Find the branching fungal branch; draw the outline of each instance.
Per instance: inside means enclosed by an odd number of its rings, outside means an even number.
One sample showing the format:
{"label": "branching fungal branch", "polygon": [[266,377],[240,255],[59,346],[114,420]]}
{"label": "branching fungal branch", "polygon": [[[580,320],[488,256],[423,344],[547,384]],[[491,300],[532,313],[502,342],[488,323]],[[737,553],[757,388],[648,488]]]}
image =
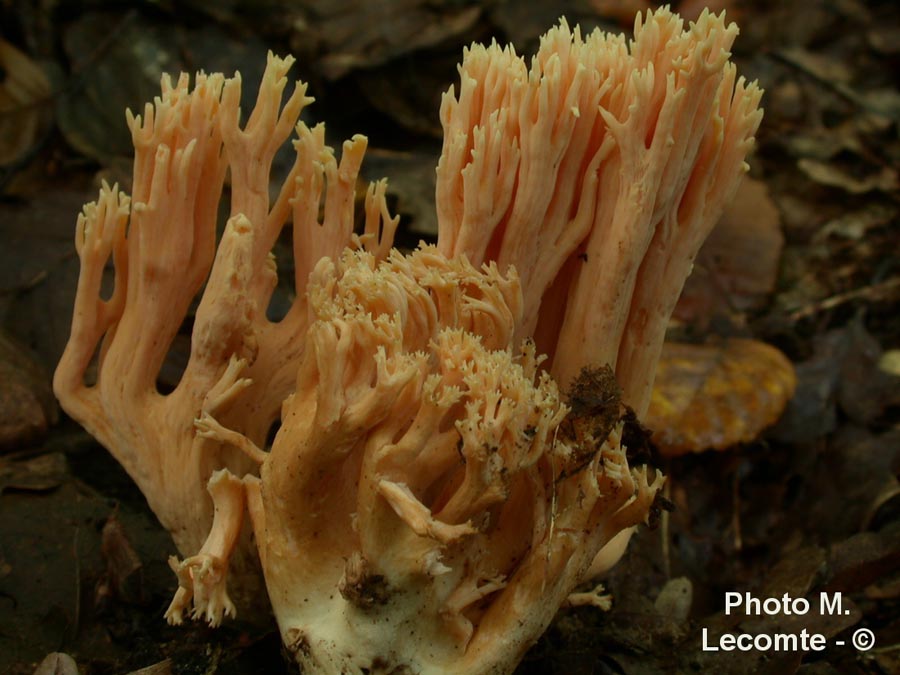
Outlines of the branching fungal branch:
{"label": "branching fungal branch", "polygon": [[586,37],[563,21],[544,36],[530,67],[508,47],[473,45],[464,55],[458,96],[452,87],[443,100],[444,146],[438,170],[437,204],[440,233],[439,249],[448,256],[465,254],[474,262],[497,260],[501,270],[514,265],[520,277],[524,296],[524,319],[516,335],[534,335],[540,351],[551,355],[551,371],[563,387],[569,386],[584,366],[611,365],[623,388],[626,400],[640,415],[645,412],[667,322],[699,248],[735,190],[761,117],[759,88],[738,78],[727,57],[738,27],[707,11],[686,29],[679,16],[664,8],[636,18],[633,41],[596,30]]}
{"label": "branching fungal branch", "polygon": [[[198,74],[192,88],[185,74],[174,83],[164,75],[161,95],[138,116],[127,113],[135,147],[132,199],[105,183],[96,202],[87,205],[77,222],[76,244],[81,266],[70,339],[55,374],[54,389],[65,410],[106,446],[133,478],[183,554],[197,554],[213,522],[213,505],[205,486],[215,471],[225,468],[240,476],[257,468],[243,453],[195,429],[194,419],[212,416],[260,445],[294,384],[307,320],[305,279],[322,256],[336,256],[353,242],[353,194],[366,139],[358,136],[345,144],[340,164],[324,142],[324,127],[309,130],[297,117],[310,101],[301,83],[281,105],[291,60],[270,56],[256,104],[244,128],[239,124],[240,77]],[[265,313],[277,279],[272,247],[286,220],[292,220],[297,297],[285,319],[271,322]],[[189,363],[175,391],[162,395],[155,382],[166,355],[197,294],[201,296],[194,320]],[[390,247],[396,221],[387,215],[383,182],[370,187],[366,207],[366,236],[356,242],[383,256]],[[269,201],[269,176],[275,152],[296,127],[296,160],[274,203]],[[217,248],[216,220],[227,171],[231,171],[231,214]],[[100,296],[103,269],[111,257],[115,268],[115,290],[106,301]],[[97,379],[88,385],[85,375],[95,358]],[[327,217],[319,221],[320,205]]]}

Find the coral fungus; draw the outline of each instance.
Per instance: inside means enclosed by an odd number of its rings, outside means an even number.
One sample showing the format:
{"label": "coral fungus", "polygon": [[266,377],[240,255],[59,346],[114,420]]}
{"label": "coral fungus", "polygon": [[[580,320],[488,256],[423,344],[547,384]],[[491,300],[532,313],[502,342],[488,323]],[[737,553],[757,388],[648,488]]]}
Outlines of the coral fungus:
{"label": "coral fungus", "polygon": [[[386,212],[383,182],[369,188],[364,236],[353,235],[353,190],[366,142],[360,136],[345,144],[339,165],[324,144],[324,129],[298,125],[297,160],[274,203],[267,201],[271,160],[308,100],[301,85],[278,112],[288,63],[272,57],[246,128],[238,126],[239,79],[199,75],[192,91],[183,77],[139,118],[128,117],[136,145],[134,205],[126,233],[128,198],[107,187],[79,220],[77,244],[82,263],[72,336],[54,383],[64,407],[102,441],[130,472],[187,558],[174,564],[180,584],[167,616],[177,623],[188,610],[214,624],[235,610],[225,590],[229,558],[248,547],[240,542],[246,503],[268,591],[285,643],[300,664],[314,672],[508,673],[589,571],[618,557],[608,542],[646,518],[664,478],[648,467],[629,467],[623,440],[626,421],[646,411],[665,326],[700,246],[738,183],[761,116],[758,88],[737,78],[728,53],[738,28],[707,12],[688,27],[666,8],[636,20],[634,40],[596,31],[585,37],[563,21],[544,36],[530,67],[510,48],[473,46],[464,54],[459,92],[447,92],[440,112],[446,137],[437,172],[438,243],[407,254],[389,250],[396,222]],[[272,322],[264,315],[277,273],[269,252],[287,218],[292,218],[297,298],[284,320]],[[156,391],[155,376],[191,301],[201,291],[188,367],[176,390],[164,396]],[[216,252],[215,217],[226,169],[231,172],[231,216]],[[102,266],[113,255],[117,284],[110,300],[99,299]],[[100,341],[96,384],[85,385],[85,373]],[[270,448],[263,441],[280,408],[282,424]]]}

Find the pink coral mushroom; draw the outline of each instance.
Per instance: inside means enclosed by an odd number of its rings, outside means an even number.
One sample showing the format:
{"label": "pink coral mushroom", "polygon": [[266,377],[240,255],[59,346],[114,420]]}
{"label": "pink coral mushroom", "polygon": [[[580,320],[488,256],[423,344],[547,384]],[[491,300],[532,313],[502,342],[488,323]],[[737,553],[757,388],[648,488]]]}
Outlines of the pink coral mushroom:
{"label": "pink coral mushroom", "polygon": [[[210,414],[260,444],[293,386],[307,319],[305,285],[312,267],[323,256],[336,255],[353,242],[354,186],[367,141],[358,136],[346,143],[339,165],[324,141],[324,129],[296,122],[302,108],[311,101],[300,84],[280,107],[291,61],[270,55],[257,103],[244,129],[239,126],[240,79],[199,73],[192,89],[185,74],[174,84],[164,75],[161,96],[139,116],[127,115],[135,146],[133,197],[106,185],[78,219],[75,244],[82,263],[69,342],[54,376],[54,390],[66,412],[88,429],[128,471],[185,556],[198,552],[212,524],[213,506],[205,487],[215,471],[225,468],[240,476],[256,466],[230,444],[211,439],[203,427],[203,417]],[[264,314],[276,282],[276,265],[270,250],[287,219],[293,219],[296,300],[285,318],[273,323]],[[169,394],[158,393],[156,379],[166,354],[197,295],[200,299],[193,325],[190,360],[178,386]],[[390,246],[396,221],[386,214],[384,182],[369,187],[365,244],[383,256]],[[296,127],[296,160],[274,203],[269,203],[269,174],[274,154]],[[216,220],[225,178],[230,169],[231,215],[217,248]],[[115,267],[115,290],[106,301],[99,296],[104,267],[111,257]],[[96,357],[96,381],[86,383],[85,374]],[[325,223],[319,221],[319,202],[324,203]]]}
{"label": "pink coral mushroom", "polygon": [[[180,585],[167,616],[175,623],[188,611],[215,623],[235,610],[226,590],[229,559],[248,555],[241,536],[246,503],[270,599],[285,643],[300,665],[314,672],[509,673],[579,583],[617,557],[631,527],[646,519],[664,478],[652,469],[628,466],[626,406],[645,412],[666,323],[698,249],[738,183],[760,119],[758,88],[737,78],[728,56],[737,28],[706,12],[688,27],[666,8],[636,20],[634,41],[596,31],[585,37],[562,22],[545,35],[530,67],[510,48],[474,45],[464,53],[459,91],[448,91],[440,113],[446,137],[437,172],[438,243],[405,255],[389,250],[396,222],[386,213],[383,182],[370,188],[364,237],[353,236],[352,193],[365,144],[361,136],[346,144],[339,165],[324,144],[324,130],[298,125],[297,161],[276,202],[268,204],[267,178],[274,150],[286,138],[306,100],[301,86],[278,113],[287,62],[272,58],[246,129],[238,127],[237,82],[200,76],[191,93],[184,79],[131,125],[136,139],[135,206],[127,236],[128,200],[107,187],[81,218],[77,242],[83,265],[70,345],[57,372],[56,389],[65,407],[126,465],[187,558],[173,563]],[[264,317],[276,274],[269,251],[287,217],[293,218],[297,300],[284,320],[274,324]],[[192,358],[180,386],[168,397],[156,393],[153,378],[189,304],[206,279],[192,338]],[[232,217],[214,256],[214,214],[227,164],[232,174]],[[100,270],[111,252],[116,263],[117,287],[110,301],[99,300]],[[86,387],[83,375],[100,340],[98,383]],[[264,434],[280,409],[282,425],[270,449],[263,448]]]}

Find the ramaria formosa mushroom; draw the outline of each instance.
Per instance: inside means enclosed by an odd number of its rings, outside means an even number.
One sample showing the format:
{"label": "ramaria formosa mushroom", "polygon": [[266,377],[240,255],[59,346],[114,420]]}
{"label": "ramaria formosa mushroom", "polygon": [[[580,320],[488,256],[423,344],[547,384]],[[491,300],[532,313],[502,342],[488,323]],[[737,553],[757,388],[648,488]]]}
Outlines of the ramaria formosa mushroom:
{"label": "ramaria formosa mushroom", "polygon": [[[628,466],[622,441],[622,409],[611,367],[640,411],[645,408],[662,331],[697,249],[740,177],[758,120],[759,90],[736,81],[726,51],[737,29],[708,14],[685,32],[679,19],[664,9],[637,23],[635,43],[596,32],[584,40],[564,24],[546,35],[530,72],[511,49],[473,47],[464,57],[460,98],[449,94],[444,102],[445,146],[438,172],[439,243],[405,257],[395,252],[380,266],[370,254],[346,252],[339,262],[321,261],[308,288],[312,316],[294,394],[285,402],[281,428],[268,454],[211,418],[207,424],[220,441],[230,441],[261,463],[259,478],[247,476],[248,503],[271,599],[286,645],[303,667],[313,672],[509,672],[579,582],[598,564],[597,553],[646,516],[662,478]],[[554,356],[547,371],[532,336]],[[649,345],[646,357],[631,352],[638,343]],[[607,563],[622,548],[605,548]],[[555,381],[567,383],[565,402]]]}
{"label": "ramaria formosa mushroom", "polygon": [[[54,376],[54,390],[64,409],[106,447],[131,475],[184,556],[198,553],[213,521],[213,506],[206,484],[215,471],[227,468],[238,476],[256,468],[240,451],[196,431],[194,420],[209,413],[259,444],[263,442],[295,380],[307,319],[305,280],[320,257],[336,256],[352,242],[355,182],[367,141],[360,135],[345,143],[340,165],[324,142],[324,128],[296,124],[301,109],[311,101],[300,84],[281,106],[291,60],[270,56],[255,108],[243,128],[239,124],[240,77],[198,74],[192,89],[185,74],[174,84],[164,75],[161,96],[139,116],[127,115],[135,146],[132,198],[104,184],[97,201],[87,205],[78,220],[75,242],[81,265],[70,339]],[[275,261],[270,251],[286,220],[291,219],[293,229],[296,300],[283,320],[271,322],[265,313],[276,282]],[[159,392],[155,381],[171,344],[198,293],[201,297],[193,321],[190,359],[178,386],[168,395]],[[384,182],[371,186],[367,199],[364,243],[381,257],[390,247],[395,220],[387,217]],[[273,204],[269,199],[270,170],[274,154],[296,127],[296,161]],[[216,221],[224,180],[230,170],[231,215],[217,248]],[[114,290],[106,300],[101,295],[102,271],[111,257],[115,268]],[[95,359],[97,377],[86,383],[86,373]]]}
{"label": "ramaria formosa mushroom", "polygon": [[[247,132],[238,130],[234,84],[197,99],[202,119],[218,119],[190,135],[159,112],[148,133],[173,134],[158,153],[163,179],[149,178],[144,136],[136,132],[136,221],[124,238],[127,202],[106,189],[100,207],[89,207],[79,237],[83,271],[70,347],[57,374],[57,390],[70,410],[122,459],[170,530],[184,529],[184,561],[175,564],[180,586],[166,616],[175,623],[188,611],[216,623],[233,609],[225,588],[228,562],[239,542],[246,501],[270,598],[286,646],[309,672],[501,673],[511,671],[576,586],[630,527],[646,519],[663,477],[626,461],[626,405],[645,411],[666,323],[698,249],[739,179],[760,118],[758,89],[737,79],[727,53],[738,29],[707,13],[687,28],[666,8],[637,20],[633,42],[596,31],[585,38],[563,22],[545,35],[530,68],[509,48],[473,46],[464,56],[459,96],[449,92],[441,109],[446,138],[437,174],[438,244],[407,255],[387,251],[395,223],[386,216],[383,184],[371,191],[364,241],[352,238],[350,190],[362,155],[362,141],[348,143],[339,169],[317,133],[299,125],[298,162],[274,206],[265,200],[270,151],[293,123],[303,91],[277,115],[284,68],[266,78]],[[298,299],[285,320],[273,325],[264,316],[274,277],[268,251],[292,207]],[[207,270],[210,276],[194,325],[192,361],[178,390],[163,398],[151,386],[162,357]],[[216,153],[193,168],[200,148],[220,138],[233,176],[232,216],[213,265],[206,185],[220,185],[225,163]],[[99,269],[114,249],[118,284],[110,301],[98,301]],[[98,384],[85,388],[83,374],[103,334]],[[281,427],[269,451],[261,445],[281,399]],[[195,230],[204,232],[205,269],[189,253]],[[191,223],[177,230],[189,245],[167,245],[171,222]],[[124,348],[136,355],[132,372],[124,369]],[[328,183],[321,226],[318,218],[324,176]],[[148,218],[156,210],[175,209],[172,219]],[[191,121],[192,103],[172,118]],[[168,477],[182,469],[169,496]],[[212,525],[205,544],[196,535]],[[204,169],[218,182],[198,180]]]}

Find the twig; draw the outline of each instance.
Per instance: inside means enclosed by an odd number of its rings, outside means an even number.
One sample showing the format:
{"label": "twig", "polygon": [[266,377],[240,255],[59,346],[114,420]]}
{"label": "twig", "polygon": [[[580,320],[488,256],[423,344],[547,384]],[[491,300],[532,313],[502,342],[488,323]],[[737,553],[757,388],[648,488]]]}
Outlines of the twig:
{"label": "twig", "polygon": [[864,99],[849,86],[831,79],[811,68],[789,50],[778,50],[770,52],[773,58],[791,67],[804,74],[821,86],[832,91],[852,104],[869,112],[878,113]]}
{"label": "twig", "polygon": [[795,321],[812,316],[821,312],[833,309],[848,302],[859,299],[874,300],[886,299],[892,291],[900,290],[900,277],[892,277],[882,282],[834,295],[791,312],[788,316],[789,320]]}
{"label": "twig", "polygon": [[80,576],[81,572],[80,567],[79,544],[80,526],[76,526],[73,538],[74,572],[75,574],[75,593],[74,616],[72,636],[73,639],[78,635],[80,624],[80,615],[81,595]]}
{"label": "twig", "polygon": [[735,551],[740,552],[743,546],[740,512],[740,461],[734,472],[734,477],[732,483],[732,524],[734,544]]}
{"label": "twig", "polygon": [[[542,591],[546,584],[547,576],[550,567],[553,538],[554,534],[556,517],[557,502],[556,481],[551,479],[551,501],[550,522],[547,539],[548,544],[547,548],[547,552],[542,581]],[[555,473],[555,450],[559,429],[558,425],[554,432],[550,455],[551,469],[551,478]]]}
{"label": "twig", "polygon": [[[670,511],[667,509],[663,509],[661,514],[660,525],[660,532],[664,574],[666,579],[671,579],[671,562],[669,541]],[[672,477],[667,474],[667,479],[663,487],[663,497],[670,501]]]}

